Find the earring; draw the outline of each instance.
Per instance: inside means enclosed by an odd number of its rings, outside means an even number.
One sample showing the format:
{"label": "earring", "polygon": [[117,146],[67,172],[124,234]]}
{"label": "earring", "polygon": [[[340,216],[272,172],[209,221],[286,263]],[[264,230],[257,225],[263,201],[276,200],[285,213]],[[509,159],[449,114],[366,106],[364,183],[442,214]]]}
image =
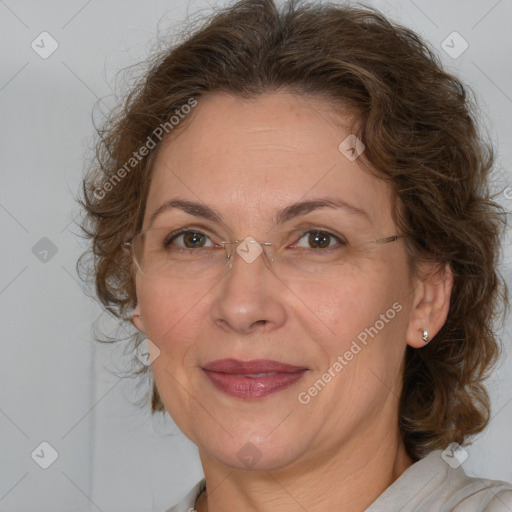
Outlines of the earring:
{"label": "earring", "polygon": [[429,338],[428,331],[424,329],[423,328],[422,335],[422,340],[425,344],[429,342]]}

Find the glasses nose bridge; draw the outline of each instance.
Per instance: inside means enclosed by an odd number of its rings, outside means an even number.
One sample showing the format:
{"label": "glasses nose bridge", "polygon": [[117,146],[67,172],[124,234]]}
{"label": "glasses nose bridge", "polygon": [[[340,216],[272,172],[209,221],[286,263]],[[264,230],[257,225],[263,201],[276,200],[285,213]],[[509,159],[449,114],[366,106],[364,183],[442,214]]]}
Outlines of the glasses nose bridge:
{"label": "glasses nose bridge", "polygon": [[[257,241],[251,237],[246,237],[245,239],[232,241],[233,242],[222,242],[226,252],[226,256],[227,264],[231,270],[236,254],[247,263],[252,263],[262,255],[269,266],[271,264],[276,260],[273,251],[273,244],[269,242],[263,242]],[[237,250],[241,244],[245,244],[244,249]]]}

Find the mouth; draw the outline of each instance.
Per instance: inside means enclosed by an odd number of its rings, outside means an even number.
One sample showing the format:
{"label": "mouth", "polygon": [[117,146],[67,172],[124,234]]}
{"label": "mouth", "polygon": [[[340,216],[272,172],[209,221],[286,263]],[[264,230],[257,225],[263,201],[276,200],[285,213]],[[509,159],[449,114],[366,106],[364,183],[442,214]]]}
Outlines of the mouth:
{"label": "mouth", "polygon": [[270,360],[261,360],[241,361],[233,359],[224,359],[210,362],[201,368],[215,388],[231,396],[247,399],[261,398],[285,389],[303,378],[308,370],[307,368],[282,363]]}

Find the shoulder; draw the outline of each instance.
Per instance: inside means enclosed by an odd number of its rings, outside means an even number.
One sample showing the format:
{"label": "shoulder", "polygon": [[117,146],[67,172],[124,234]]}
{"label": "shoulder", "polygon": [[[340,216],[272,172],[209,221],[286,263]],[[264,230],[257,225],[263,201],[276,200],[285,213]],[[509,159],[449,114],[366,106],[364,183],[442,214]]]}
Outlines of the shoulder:
{"label": "shoulder", "polygon": [[447,463],[442,451],[436,450],[411,466],[389,487],[382,494],[367,510],[367,512],[393,512],[397,510],[404,512],[512,512],[512,485],[506,482],[468,476],[461,465]]}
{"label": "shoulder", "polygon": [[464,478],[461,478],[459,484],[455,487],[454,491],[445,504],[446,510],[450,510],[454,512],[512,512],[512,485],[506,482],[493,480],[470,477],[464,474]]}
{"label": "shoulder", "polygon": [[447,459],[443,459],[441,451],[438,458],[436,452],[434,456],[438,459],[437,463],[441,471],[445,472],[444,480],[433,495],[438,497],[432,503],[438,503],[442,510],[457,512],[512,512],[512,484],[502,481],[494,480],[472,476],[468,476],[461,465],[454,468],[443,462]]}
{"label": "shoulder", "polygon": [[205,488],[205,480],[204,478],[193,486],[180,502],[165,511],[166,512],[191,512],[195,511],[195,504],[198,498],[201,493]]}

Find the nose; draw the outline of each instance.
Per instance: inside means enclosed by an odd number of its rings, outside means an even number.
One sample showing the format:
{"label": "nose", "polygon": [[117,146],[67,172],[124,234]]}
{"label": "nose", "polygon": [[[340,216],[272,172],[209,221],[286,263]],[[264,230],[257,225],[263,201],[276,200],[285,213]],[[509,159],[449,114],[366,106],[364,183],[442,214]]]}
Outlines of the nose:
{"label": "nose", "polygon": [[237,251],[233,248],[229,261],[230,270],[224,277],[217,288],[218,292],[212,304],[211,311],[212,319],[216,325],[227,331],[234,331],[240,334],[248,334],[260,330],[270,331],[283,325],[286,319],[286,310],[283,303],[285,287],[276,276],[270,267],[263,247],[257,243],[242,243],[238,244]]}

